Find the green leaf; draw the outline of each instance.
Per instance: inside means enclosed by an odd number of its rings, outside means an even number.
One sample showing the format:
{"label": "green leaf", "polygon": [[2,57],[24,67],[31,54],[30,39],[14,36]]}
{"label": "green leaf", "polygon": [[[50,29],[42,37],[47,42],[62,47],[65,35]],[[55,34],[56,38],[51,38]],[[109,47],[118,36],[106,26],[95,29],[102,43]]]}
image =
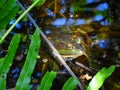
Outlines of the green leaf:
{"label": "green leaf", "polygon": [[42,79],[41,84],[38,90],[50,90],[50,89],[52,85],[52,83],[54,79],[55,78],[57,73],[52,71],[50,72],[47,71],[43,78]]}
{"label": "green leaf", "polygon": [[5,30],[1,30],[0,33],[0,40],[5,33]]}
{"label": "green leaf", "polygon": [[2,58],[0,58],[0,62],[1,64],[4,60],[4,57]]}
{"label": "green leaf", "polygon": [[70,77],[66,82],[63,87],[62,90],[74,90],[76,86],[77,86],[79,81],[77,79]]}
{"label": "green leaf", "polygon": [[87,90],[98,90],[103,84],[106,78],[107,78],[114,72],[115,68],[115,66],[111,66],[108,68],[102,68],[93,78],[90,82],[87,88]]}
{"label": "green leaf", "polygon": [[[0,76],[1,78],[5,78],[6,80],[6,77],[11,65],[12,65],[13,60],[18,47],[18,45],[20,41],[20,36],[19,35],[15,35],[12,39],[12,41],[11,41],[9,46],[8,49],[8,53],[5,57],[4,60],[0,65]],[[5,79],[1,79],[0,83],[0,87],[3,87],[3,83],[1,83],[5,81],[1,81]],[[1,90],[2,90],[4,89],[0,89]]]}
{"label": "green leaf", "polygon": [[17,0],[10,0],[6,1],[6,2],[2,8],[0,8],[0,19],[1,21],[4,17],[5,19],[5,16],[7,16],[14,6],[14,5],[16,1]]}
{"label": "green leaf", "polygon": [[7,0],[0,0],[0,8],[3,7],[6,1]]}
{"label": "green leaf", "polygon": [[[34,6],[38,7],[42,5],[45,1],[46,0],[39,0],[39,2]],[[32,2],[38,1],[36,0],[32,0]]]}
{"label": "green leaf", "polygon": [[39,50],[40,46],[40,33],[38,28],[37,28],[34,33],[32,37],[31,43],[30,44],[28,53],[26,59],[25,63],[19,77],[16,85],[16,90],[28,90],[29,89],[29,85],[31,77],[31,73],[32,74],[35,67],[36,62]]}
{"label": "green leaf", "polygon": [[8,53],[5,57],[4,60],[0,65],[0,76],[3,76],[4,74],[8,74],[6,73],[8,72],[14,58],[16,51],[18,47],[18,45],[20,41],[20,36],[19,35],[15,35],[12,39],[12,41],[11,41],[9,46],[8,49]]}
{"label": "green leaf", "polygon": [[0,77],[0,90],[6,90],[6,79],[4,77]]}
{"label": "green leaf", "polygon": [[[34,8],[37,3],[39,2],[39,0],[36,0],[28,9],[24,11],[24,13],[20,15],[18,19],[16,20],[14,24],[12,24],[12,25],[3,36],[0,40],[0,45],[8,35],[13,29],[20,20],[33,8]],[[41,0],[40,2],[43,3],[41,1],[43,1],[45,0]],[[19,2],[19,1],[18,0],[18,2]]]}
{"label": "green leaf", "polygon": [[17,6],[13,7],[12,9],[6,17],[1,20],[0,21],[0,30],[6,28],[6,27],[10,21],[11,20],[15,18],[13,17],[15,17],[17,12],[19,8],[18,4]]}

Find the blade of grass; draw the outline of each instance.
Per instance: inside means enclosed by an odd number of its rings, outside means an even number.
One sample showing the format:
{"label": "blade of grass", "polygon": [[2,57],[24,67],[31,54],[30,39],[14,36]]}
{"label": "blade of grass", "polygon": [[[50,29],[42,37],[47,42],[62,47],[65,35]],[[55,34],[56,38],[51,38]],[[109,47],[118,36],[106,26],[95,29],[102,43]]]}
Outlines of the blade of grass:
{"label": "blade of grass", "polygon": [[8,53],[5,57],[4,60],[0,65],[0,76],[4,75],[3,74],[3,73],[7,73],[9,69],[9,68],[11,65],[14,57],[17,49],[18,47],[18,45],[20,41],[20,36],[19,35],[15,35],[12,40],[8,48]]}
{"label": "blade of grass", "polygon": [[7,0],[0,0],[0,8],[2,8],[4,4],[6,1]]}
{"label": "blade of grass", "polygon": [[7,16],[14,6],[14,5],[16,1],[17,0],[7,0],[5,4],[1,9],[0,7],[0,20],[1,20],[6,16]]}
{"label": "blade of grass", "polygon": [[[36,0],[25,12],[21,15],[20,16],[15,22],[7,31],[0,40],[0,45],[3,41],[12,30],[15,26],[27,13],[39,2],[41,1],[39,0]],[[40,0],[42,1],[44,1],[45,0]],[[44,2],[42,2],[42,3],[43,3]]]}
{"label": "blade of grass", "polygon": [[64,85],[62,89],[63,90],[74,90],[76,86],[77,86],[79,81],[75,78],[72,78],[72,77],[68,79]]}
{"label": "blade of grass", "polygon": [[4,77],[0,77],[0,90],[6,90],[6,79]]}
{"label": "blade of grass", "polygon": [[50,72],[47,71],[43,78],[42,79],[40,87],[39,86],[38,90],[50,90],[50,89],[52,85],[52,83],[54,79],[55,78],[57,73],[52,71]]}
{"label": "blade of grass", "polygon": [[106,78],[107,78],[114,72],[115,68],[115,66],[111,66],[108,68],[102,68],[93,78],[90,82],[87,88],[87,90],[98,90],[103,84]]}
{"label": "blade of grass", "polygon": [[14,17],[15,17],[17,12],[19,8],[20,7],[16,5],[16,6],[12,8],[12,9],[6,17],[1,20],[0,21],[0,30],[5,29],[8,24],[10,20],[14,19]]}
{"label": "blade of grass", "polygon": [[26,59],[25,63],[19,77],[16,85],[16,90],[28,90],[29,88],[29,84],[31,77],[31,73],[32,75],[36,62],[36,60],[37,58],[40,45],[40,36],[39,31],[37,28],[32,37],[32,38],[29,48],[29,49]]}
{"label": "blade of grass", "polygon": [[1,64],[4,60],[4,57],[2,58],[0,58],[0,62]]}
{"label": "blade of grass", "polygon": [[[34,6],[38,7],[44,3],[46,1],[44,0],[39,0],[39,2]],[[37,0],[32,0],[32,2],[35,2]]]}
{"label": "blade of grass", "polygon": [[[8,49],[8,53],[5,57],[3,61],[0,65],[0,76],[1,78],[5,78],[6,80],[6,77],[11,65],[12,65],[13,60],[18,47],[18,45],[20,41],[20,36],[19,35],[15,35],[12,39],[12,41],[11,41],[9,46]],[[3,83],[1,83],[5,81],[0,81],[0,87],[3,87]],[[2,79],[0,80],[5,80],[3,79]],[[0,89],[1,90],[2,90],[4,89]]]}

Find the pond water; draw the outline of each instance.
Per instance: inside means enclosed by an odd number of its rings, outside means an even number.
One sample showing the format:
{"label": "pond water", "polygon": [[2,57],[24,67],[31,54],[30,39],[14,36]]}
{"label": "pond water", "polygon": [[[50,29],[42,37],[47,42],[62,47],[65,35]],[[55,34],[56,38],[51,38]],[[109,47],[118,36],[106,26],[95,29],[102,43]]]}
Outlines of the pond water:
{"label": "pond water", "polygon": [[[76,76],[82,80],[83,85],[88,84],[89,80],[83,79],[81,79],[82,75],[84,75],[87,73],[90,75],[94,75],[96,71],[102,68],[103,67],[107,67],[111,65],[118,65],[118,70],[119,68],[120,60],[119,52],[120,54],[120,42],[118,38],[119,38],[120,33],[112,30],[110,29],[111,22],[109,21],[108,12],[107,12],[110,7],[109,6],[107,2],[100,0],[46,0],[45,4],[38,8],[34,8],[30,13],[30,14],[34,19],[36,23],[40,26],[42,30],[46,35],[47,37],[52,43],[61,55],[72,70],[76,75]],[[52,86],[51,90],[57,90],[61,88],[70,75],[69,74],[60,62],[58,62],[58,61],[52,53],[50,49],[44,40],[41,37],[42,41],[42,44],[40,50],[40,57],[37,62],[34,72],[31,78],[31,89],[34,90],[40,85],[40,82],[42,78],[46,71],[51,70],[53,70],[59,73],[53,83],[53,88]],[[8,36],[6,40],[10,41],[11,38],[14,34],[19,33],[23,35],[23,40],[21,44],[20,43],[19,51],[16,55],[14,62],[8,74],[7,81],[7,88],[14,88],[17,80],[19,76],[20,72],[25,60],[29,45],[31,36],[33,33],[35,28],[32,23],[29,19],[22,19],[16,26],[14,30],[10,33],[9,38]],[[119,75],[120,75],[118,71],[115,71],[115,72],[108,81],[107,80],[104,86],[105,90],[114,90],[107,87],[111,84],[111,88],[119,88],[115,90],[120,90],[119,84],[120,80],[118,79]],[[0,57],[2,57],[6,55],[7,51],[6,52],[9,42],[5,42],[1,47],[0,45]],[[21,2],[26,8],[31,4],[29,0],[20,0]],[[82,63],[85,67],[89,68],[89,70],[82,67],[76,64],[76,62],[78,63]],[[9,24],[8,27],[14,23],[16,19],[13,19]],[[57,86],[56,83],[60,84],[60,86]],[[115,75],[116,79],[113,79]],[[63,82],[60,82],[62,78]],[[80,89],[75,89],[78,90]]]}

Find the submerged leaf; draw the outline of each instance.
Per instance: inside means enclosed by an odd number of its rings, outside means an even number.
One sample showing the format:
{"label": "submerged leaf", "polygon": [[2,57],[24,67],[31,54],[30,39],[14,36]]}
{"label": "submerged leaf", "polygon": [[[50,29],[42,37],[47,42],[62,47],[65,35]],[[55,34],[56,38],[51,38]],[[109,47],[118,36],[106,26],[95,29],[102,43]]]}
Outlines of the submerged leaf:
{"label": "submerged leaf", "polygon": [[74,90],[76,86],[77,86],[79,81],[76,79],[71,77],[71,79],[70,77],[64,85],[62,89],[63,90]]}
{"label": "submerged leaf", "polygon": [[89,84],[87,88],[87,90],[98,90],[103,84],[106,78],[107,78],[114,72],[115,68],[115,66],[111,66],[108,68],[102,68],[93,78]]}
{"label": "submerged leaf", "polygon": [[29,49],[26,59],[25,63],[19,77],[16,85],[16,90],[28,90],[29,89],[29,85],[31,77],[31,73],[32,74],[35,67],[36,61],[37,58],[40,45],[40,36],[39,29],[36,29],[36,30],[33,35],[32,38],[29,48]]}
{"label": "submerged leaf", "polygon": [[55,78],[57,73],[52,71],[50,72],[47,71],[43,78],[41,82],[41,84],[38,90],[50,90],[50,89],[52,85],[52,83],[54,79]]}

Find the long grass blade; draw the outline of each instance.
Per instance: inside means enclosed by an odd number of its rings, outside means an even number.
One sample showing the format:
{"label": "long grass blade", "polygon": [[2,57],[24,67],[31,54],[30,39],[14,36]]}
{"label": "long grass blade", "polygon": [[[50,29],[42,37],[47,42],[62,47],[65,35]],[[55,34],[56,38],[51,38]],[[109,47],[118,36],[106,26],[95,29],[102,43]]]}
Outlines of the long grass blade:
{"label": "long grass blade", "polygon": [[111,66],[108,68],[102,68],[93,78],[90,82],[87,88],[87,90],[99,90],[99,89],[103,84],[106,78],[107,78],[114,72],[115,68],[115,66]]}
{"label": "long grass blade", "polygon": [[0,0],[0,8],[2,8],[6,1],[7,0]]}
{"label": "long grass blade", "polygon": [[33,72],[36,62],[36,60],[37,58],[40,45],[40,36],[39,31],[37,28],[32,37],[32,38],[29,48],[29,49],[26,59],[25,63],[19,77],[16,85],[16,90],[28,90],[29,89],[29,85],[31,77],[31,75]]}
{"label": "long grass blade", "polygon": [[77,86],[79,81],[75,78],[72,78],[72,77],[68,79],[64,85],[62,89],[63,90],[74,90],[76,86]]}
{"label": "long grass blade", "polygon": [[52,85],[52,83],[54,79],[55,78],[57,73],[52,71],[50,72],[47,71],[43,78],[41,82],[41,84],[38,90],[50,90],[50,89]]}
{"label": "long grass blade", "polygon": [[0,21],[0,30],[5,29],[8,24],[10,21],[10,20],[14,19],[19,8],[19,6],[17,4],[16,6],[12,8],[12,9],[6,17],[1,20]]}
{"label": "long grass blade", "polygon": [[25,12],[19,16],[19,18],[15,21],[14,25],[13,23],[12,25],[3,36],[0,40],[0,45],[3,41],[13,29],[18,22],[31,10],[40,0],[36,0],[26,11],[25,9]]}
{"label": "long grass blade", "polygon": [[[3,87],[3,82],[6,82],[1,80],[4,80],[5,80],[7,75],[8,71],[9,71],[10,67],[11,66],[16,52],[20,41],[20,36],[19,35],[15,35],[12,39],[12,40],[8,48],[8,53],[5,57],[3,62],[0,64],[0,75],[1,81],[0,82],[0,87]],[[1,79],[3,78],[5,78],[5,79]],[[0,90],[4,90],[2,89],[0,89]]]}
{"label": "long grass blade", "polygon": [[4,57],[2,58],[0,58],[0,62],[1,64],[4,60]]}
{"label": "long grass blade", "polygon": [[6,90],[6,79],[4,77],[0,77],[0,90]]}
{"label": "long grass blade", "polygon": [[16,1],[17,0],[9,0],[7,1],[6,1],[5,5],[1,8],[0,9],[0,20],[1,20],[6,16],[7,16],[14,6],[14,5]]}
{"label": "long grass blade", "polygon": [[[34,6],[38,7],[42,5],[46,0],[39,0],[39,2]],[[32,2],[35,2],[37,0],[32,0]]]}

